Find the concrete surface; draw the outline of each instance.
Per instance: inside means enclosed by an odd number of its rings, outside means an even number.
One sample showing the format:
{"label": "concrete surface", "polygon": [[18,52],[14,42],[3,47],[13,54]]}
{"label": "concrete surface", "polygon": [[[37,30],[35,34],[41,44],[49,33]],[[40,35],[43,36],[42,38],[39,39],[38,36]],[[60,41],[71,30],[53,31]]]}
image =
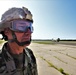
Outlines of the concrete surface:
{"label": "concrete surface", "polygon": [[[43,44],[31,43],[32,44],[28,47],[32,49],[35,56],[36,56],[38,71],[38,75],[76,75],[76,46],[70,45],[60,45],[62,44],[54,45],[47,45]],[[61,73],[60,70],[61,68],[64,72],[65,73]],[[52,64],[51,66],[49,65]]]}

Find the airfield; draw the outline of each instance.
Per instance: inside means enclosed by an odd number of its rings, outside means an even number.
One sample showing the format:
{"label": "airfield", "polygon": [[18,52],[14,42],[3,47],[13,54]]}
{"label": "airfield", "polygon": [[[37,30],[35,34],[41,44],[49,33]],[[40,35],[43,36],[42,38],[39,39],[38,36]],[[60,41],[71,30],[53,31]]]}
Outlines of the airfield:
{"label": "airfield", "polygon": [[71,45],[61,44],[45,44],[31,43],[32,44],[28,47],[32,49],[34,54],[36,57],[37,63],[38,75],[76,75],[76,45],[70,44]]}
{"label": "airfield", "polygon": [[[76,75],[76,40],[75,42],[71,42],[67,43],[69,42],[64,42],[52,43],[48,44],[42,43],[41,42],[39,43],[33,42],[29,45],[31,46],[28,46],[33,52],[36,58],[37,63],[38,75]],[[0,50],[2,48],[3,44],[4,43],[0,44]]]}

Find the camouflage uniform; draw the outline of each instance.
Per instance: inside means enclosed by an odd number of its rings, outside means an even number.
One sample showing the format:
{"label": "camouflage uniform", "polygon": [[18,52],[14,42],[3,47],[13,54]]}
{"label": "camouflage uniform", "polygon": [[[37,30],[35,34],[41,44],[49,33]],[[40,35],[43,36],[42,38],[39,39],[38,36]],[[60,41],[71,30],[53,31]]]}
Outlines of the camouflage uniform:
{"label": "camouflage uniform", "polygon": [[0,75],[38,75],[37,70],[37,66],[35,56],[34,56],[32,51],[30,49],[26,48],[25,48],[23,53],[17,56],[18,55],[13,55],[9,52],[10,50],[8,49],[10,49],[8,45],[8,43],[5,43],[2,49],[2,51],[0,55]]}

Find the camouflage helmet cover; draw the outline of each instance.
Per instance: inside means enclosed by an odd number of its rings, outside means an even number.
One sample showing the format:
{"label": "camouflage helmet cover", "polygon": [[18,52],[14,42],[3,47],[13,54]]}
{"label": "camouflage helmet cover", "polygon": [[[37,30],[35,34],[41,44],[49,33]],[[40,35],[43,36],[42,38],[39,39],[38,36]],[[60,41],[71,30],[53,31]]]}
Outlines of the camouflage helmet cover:
{"label": "camouflage helmet cover", "polygon": [[32,15],[30,11],[26,8],[25,7],[19,8],[13,7],[15,8],[12,8],[6,11],[2,16],[0,24],[0,32],[5,30],[3,29],[9,26],[7,25],[9,21],[17,19],[23,19],[28,20],[32,22],[33,22]]}

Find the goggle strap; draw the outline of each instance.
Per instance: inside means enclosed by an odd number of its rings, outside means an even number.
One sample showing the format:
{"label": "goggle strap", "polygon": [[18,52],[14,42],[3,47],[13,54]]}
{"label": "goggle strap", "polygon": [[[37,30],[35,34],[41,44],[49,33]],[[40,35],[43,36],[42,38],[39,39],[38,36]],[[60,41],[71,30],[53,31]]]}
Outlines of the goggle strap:
{"label": "goggle strap", "polygon": [[13,39],[17,39],[15,34],[13,30],[12,33]]}
{"label": "goggle strap", "polygon": [[10,29],[11,25],[11,22],[6,22],[2,24],[3,27],[1,28],[8,28],[9,27]]}

